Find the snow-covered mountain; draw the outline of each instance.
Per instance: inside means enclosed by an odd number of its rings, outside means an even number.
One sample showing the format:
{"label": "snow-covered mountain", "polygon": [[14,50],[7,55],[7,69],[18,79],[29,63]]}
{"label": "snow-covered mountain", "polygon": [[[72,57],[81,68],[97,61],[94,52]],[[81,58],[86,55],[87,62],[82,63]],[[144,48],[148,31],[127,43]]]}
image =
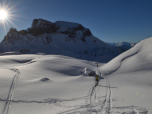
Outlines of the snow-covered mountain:
{"label": "snow-covered mountain", "polygon": [[[18,31],[12,27],[9,31],[0,44],[0,47],[1,51],[14,51],[35,53],[39,52],[44,53],[55,53],[64,55],[63,52],[70,52],[82,54],[86,54],[92,56],[97,56],[103,59],[111,60],[113,58],[118,55],[122,52],[121,50],[115,47],[110,46],[105,43],[97,38],[93,36],[89,29],[85,28],[80,24],[76,23],[62,21],[58,21],[54,23],[41,19],[34,19],[32,25],[32,27],[25,30]],[[61,50],[63,51],[58,51]]]}
{"label": "snow-covered mountain", "polygon": [[[18,51],[20,48],[21,52],[29,51],[33,54],[22,54],[13,52],[1,53],[0,60],[0,70],[1,74],[0,79],[0,104],[1,108],[0,110],[2,114],[41,114],[107,114],[149,114],[152,110],[152,101],[151,97],[152,91],[152,53],[152,38],[146,39],[138,43],[134,47],[115,58],[106,64],[105,61],[107,61],[114,57],[114,53],[118,52],[118,48],[110,46],[99,40],[92,35],[90,36],[85,36],[86,42],[81,40],[81,37],[74,37],[75,41],[74,41],[68,37],[71,41],[65,41],[64,35],[69,35],[58,32],[46,33],[46,32],[40,35],[36,35],[42,32],[26,32],[24,35],[12,28],[3,41],[0,46],[7,49]],[[89,74],[93,72],[99,75],[99,82],[96,87],[94,77]],[[53,37],[39,37],[47,34]],[[93,61],[102,61],[97,66],[97,62]],[[30,31],[30,28],[24,31]],[[59,34],[60,37],[54,36]],[[71,26],[75,26],[70,24],[69,29]],[[93,37],[96,41],[94,43]],[[35,25],[41,25],[39,23]],[[89,50],[83,50],[84,48]],[[102,56],[99,54],[105,54]]]}
{"label": "snow-covered mountain", "polygon": [[112,46],[118,47],[119,48],[123,51],[126,51],[136,45],[136,43],[122,42],[115,43],[105,42],[108,44]]}

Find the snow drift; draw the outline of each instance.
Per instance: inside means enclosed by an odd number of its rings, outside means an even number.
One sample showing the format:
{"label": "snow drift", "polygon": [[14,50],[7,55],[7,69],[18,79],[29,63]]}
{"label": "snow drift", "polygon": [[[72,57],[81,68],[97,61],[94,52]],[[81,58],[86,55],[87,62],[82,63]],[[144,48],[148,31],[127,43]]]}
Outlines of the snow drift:
{"label": "snow drift", "polygon": [[[100,68],[104,75],[108,75],[106,76],[109,77],[110,83],[111,86],[119,88],[117,89],[112,89],[112,99],[116,98],[118,100],[114,100],[112,104],[113,104],[113,111],[124,113],[125,112],[126,114],[126,112],[130,114],[149,114],[152,110],[152,101],[151,97],[152,91],[152,75],[151,77],[152,71],[152,38],[148,38],[140,42],[134,46],[134,47],[115,58],[101,68]],[[118,106],[120,110],[119,112],[118,110]],[[135,110],[132,112],[133,108]],[[121,110],[124,109],[123,111]]]}
{"label": "snow drift", "polygon": [[151,70],[152,68],[152,38],[147,38],[149,39],[146,39],[140,42],[134,46],[134,47],[127,51],[123,53],[117,57],[112,60],[103,67],[102,68],[105,74],[107,75],[113,73],[123,73],[139,71],[147,70]]}

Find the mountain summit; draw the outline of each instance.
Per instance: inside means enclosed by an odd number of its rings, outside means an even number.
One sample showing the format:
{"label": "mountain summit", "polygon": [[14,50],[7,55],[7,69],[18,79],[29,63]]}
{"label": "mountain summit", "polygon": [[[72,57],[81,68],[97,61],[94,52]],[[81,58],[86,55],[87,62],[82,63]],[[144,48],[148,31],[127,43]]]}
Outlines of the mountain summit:
{"label": "mountain summit", "polygon": [[12,27],[9,31],[0,44],[0,47],[1,51],[14,51],[35,53],[39,52],[48,53],[54,53],[59,54],[58,50],[61,50],[65,52],[69,51],[74,53],[85,54],[83,53],[96,57],[97,55],[105,59],[110,60],[121,53],[120,49],[118,49],[115,47],[110,46],[105,43],[92,35],[91,31],[80,24],[76,23],[61,21],[57,21],[54,23],[48,21],[43,19],[34,19],[31,27],[25,30],[18,31]]}
{"label": "mountain summit", "polygon": [[[84,42],[86,42],[85,37],[86,36],[92,36],[92,34],[89,29],[84,28],[81,24],[74,23],[61,21],[58,21],[54,23],[41,19],[34,19],[32,25],[32,27],[27,29],[28,30],[24,30],[18,31],[16,29],[12,28],[9,30],[8,34],[7,34],[2,42],[6,42],[7,39],[8,41],[8,42],[12,44],[14,39],[20,39],[17,37],[22,36],[29,35],[29,34],[36,37],[41,35],[48,34],[58,33],[63,34],[68,34],[68,37],[72,39],[70,40],[76,41],[76,36],[78,33],[79,31],[79,35],[78,37]],[[44,42],[48,44],[50,43],[49,39],[46,38],[46,42]],[[15,38],[14,35],[17,35]]]}

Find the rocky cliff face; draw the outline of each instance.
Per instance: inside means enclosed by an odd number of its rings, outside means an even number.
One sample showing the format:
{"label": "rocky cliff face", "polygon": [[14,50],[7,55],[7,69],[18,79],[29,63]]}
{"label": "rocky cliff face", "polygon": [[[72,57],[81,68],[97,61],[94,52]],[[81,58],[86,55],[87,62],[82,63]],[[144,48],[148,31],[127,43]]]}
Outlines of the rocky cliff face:
{"label": "rocky cliff face", "polygon": [[[23,36],[27,36],[27,38],[29,41],[33,39],[30,39],[29,35],[35,36],[35,37],[46,34],[51,34],[58,33],[68,35],[67,37],[70,37],[66,39],[68,40],[72,40],[76,42],[77,36],[76,36],[78,31],[81,32],[81,38],[79,34],[79,38],[84,42],[86,42],[86,41],[85,37],[88,36],[92,36],[92,34],[89,29],[84,28],[81,24],[74,23],[61,21],[58,21],[54,23],[47,21],[43,19],[34,19],[32,25],[32,27],[27,29],[28,30],[23,30],[19,31],[15,30],[17,29],[11,28],[6,36],[5,36],[3,41],[1,42],[5,42],[7,41],[9,43],[14,44],[14,42],[16,42],[17,38],[19,41],[19,39],[21,40]],[[51,41],[50,41],[48,37],[46,37],[46,43],[44,44],[50,44]]]}

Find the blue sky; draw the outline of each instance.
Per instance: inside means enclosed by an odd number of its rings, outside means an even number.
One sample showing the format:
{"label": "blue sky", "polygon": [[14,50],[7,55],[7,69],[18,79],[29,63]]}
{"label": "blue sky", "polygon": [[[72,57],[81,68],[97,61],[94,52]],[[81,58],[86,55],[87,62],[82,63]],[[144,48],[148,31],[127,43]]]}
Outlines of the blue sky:
{"label": "blue sky", "polygon": [[93,34],[93,35],[106,42],[120,42],[124,41],[131,42],[137,42],[146,38],[149,36],[152,36],[152,0],[0,0],[1,5],[1,7],[3,2],[3,7],[8,6],[8,9],[12,9],[10,11],[11,17],[15,19],[11,19],[10,17],[10,21],[15,24],[14,25],[10,23],[6,26],[6,33],[3,26],[3,22],[0,23],[0,41],[2,40],[9,30],[10,27],[13,27],[17,29],[17,30],[26,29],[31,26],[32,22],[32,20],[36,18],[41,18],[53,22],[61,20],[59,21],[66,21],[79,23],[83,25],[85,27],[90,29]]}

